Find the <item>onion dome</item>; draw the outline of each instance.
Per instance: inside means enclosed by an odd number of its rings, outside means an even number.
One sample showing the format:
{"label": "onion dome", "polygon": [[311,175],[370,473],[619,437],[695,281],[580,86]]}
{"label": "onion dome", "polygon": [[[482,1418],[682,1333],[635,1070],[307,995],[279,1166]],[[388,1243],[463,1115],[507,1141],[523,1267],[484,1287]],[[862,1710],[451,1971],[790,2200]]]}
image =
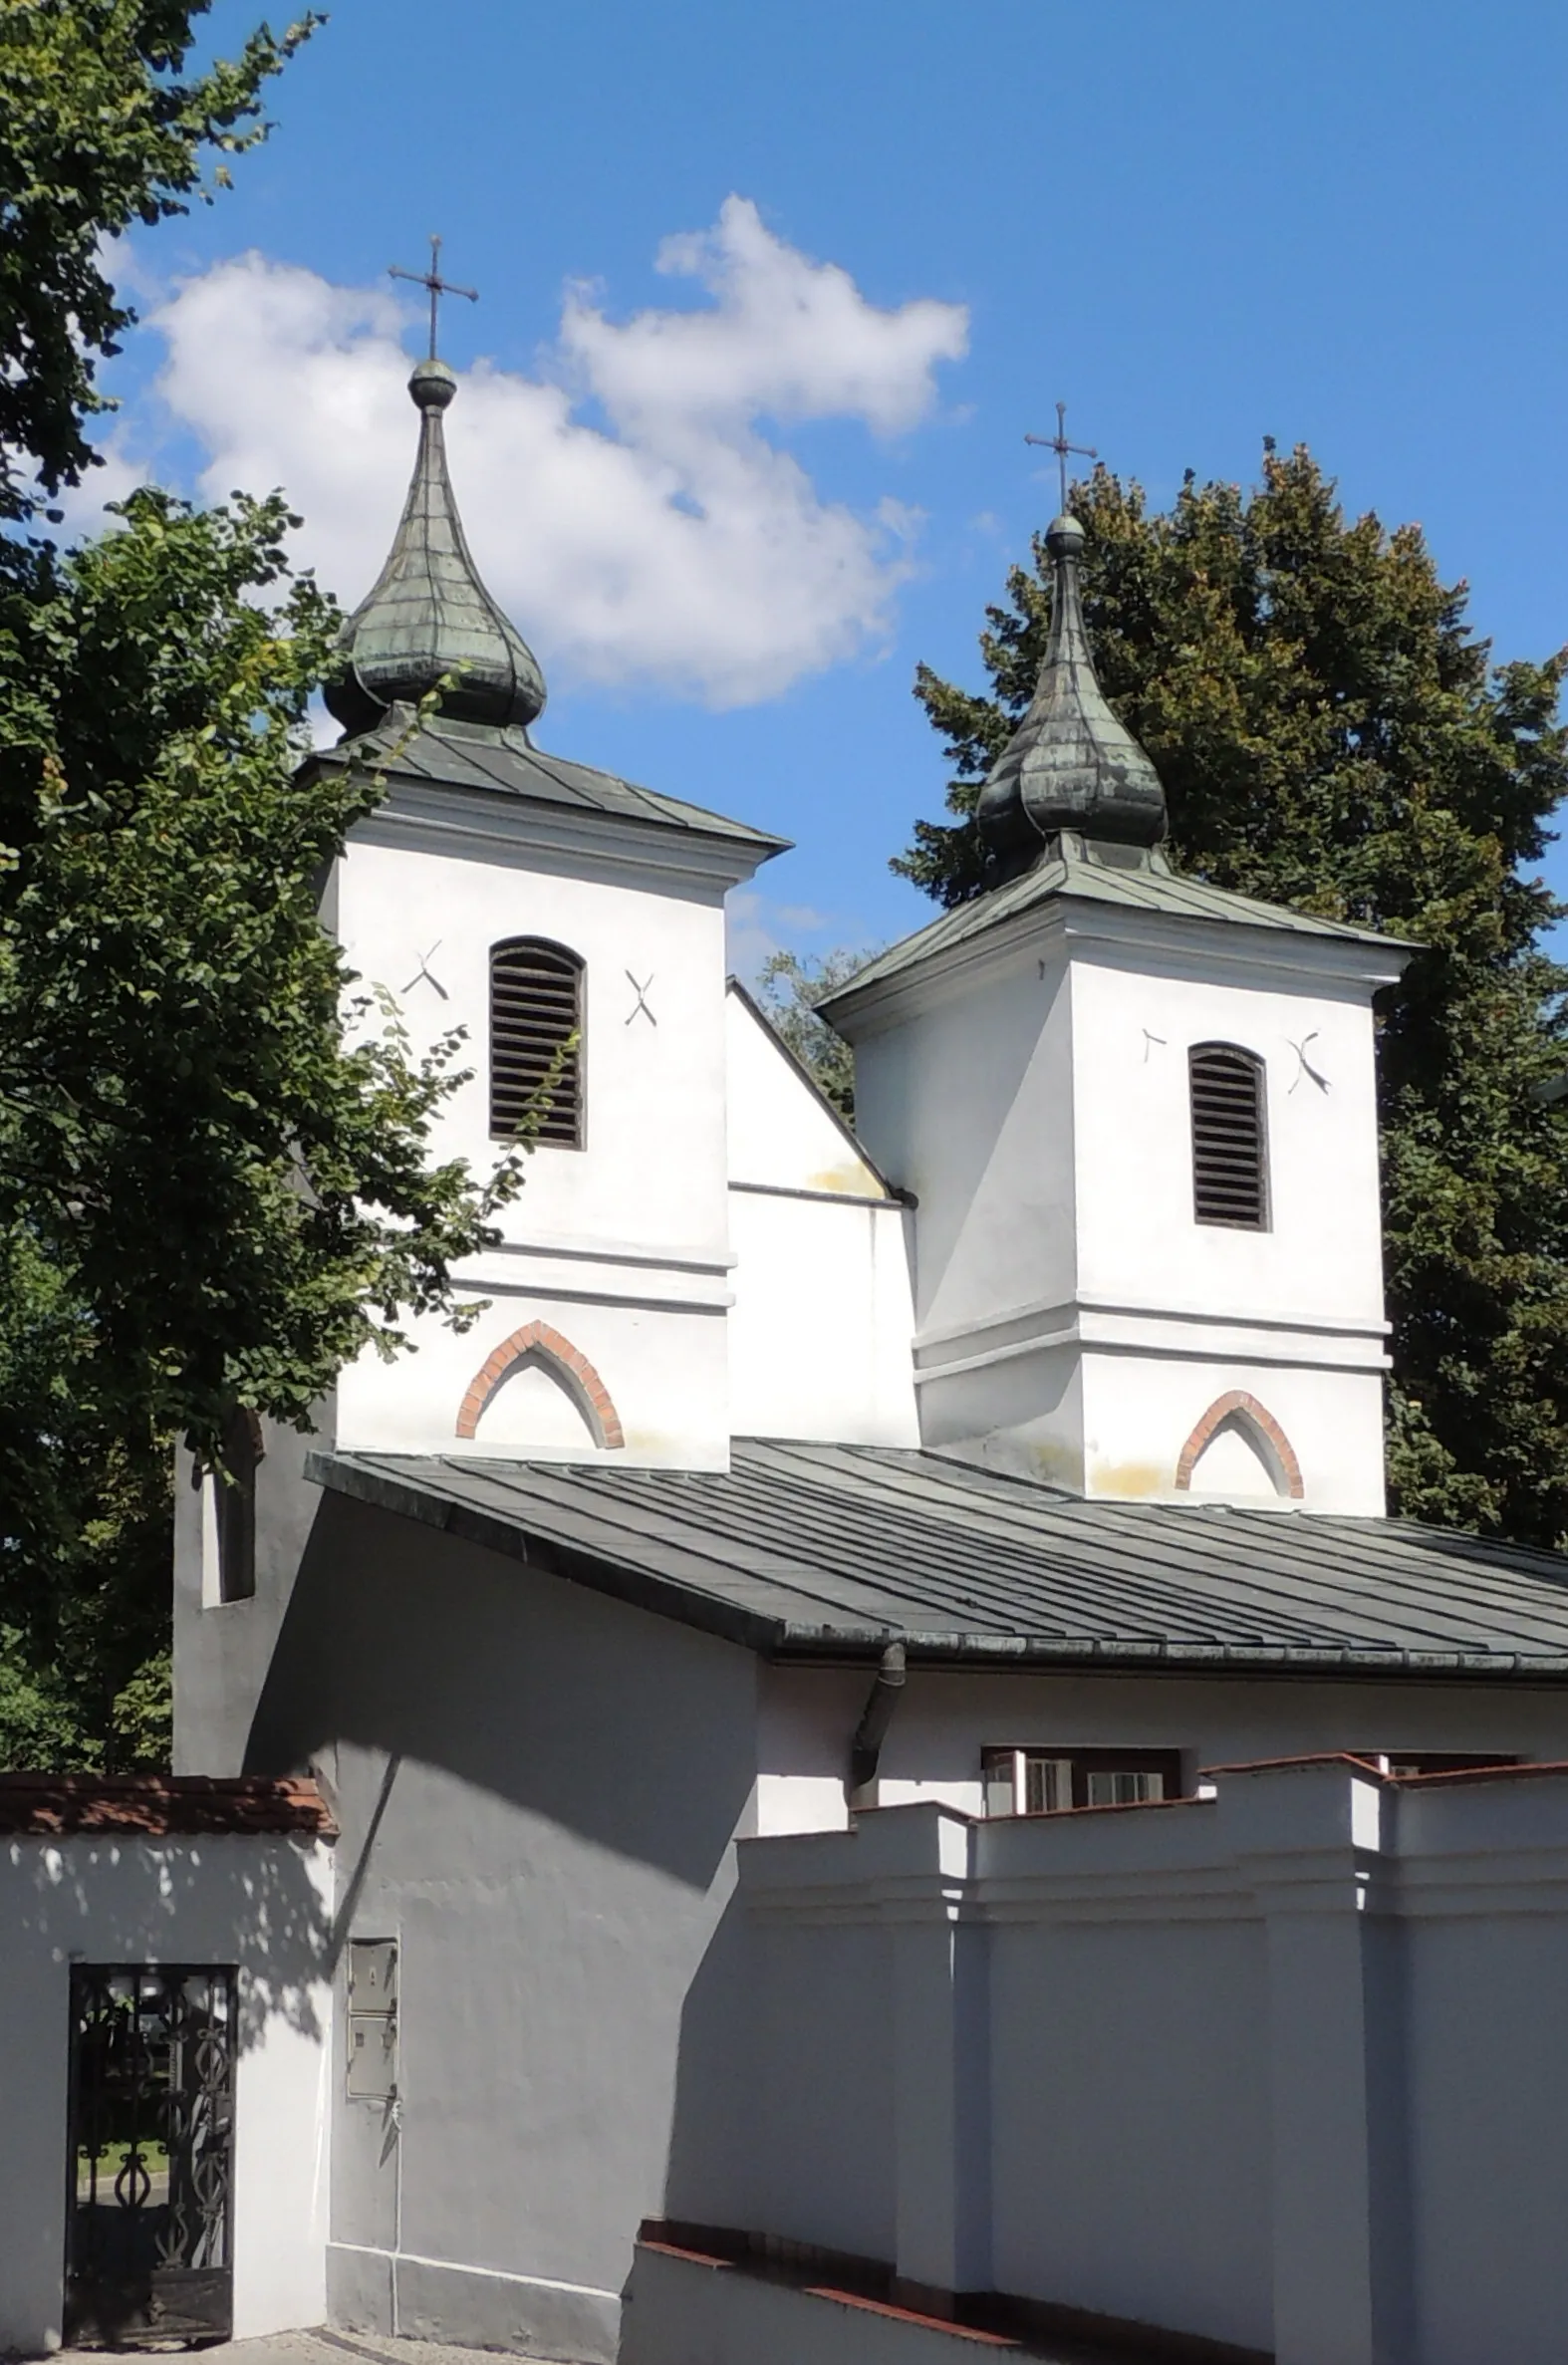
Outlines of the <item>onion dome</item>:
{"label": "onion dome", "polygon": [[456,677],[440,697],[441,714],[477,723],[528,725],[543,709],[547,694],[538,661],[481,582],[465,540],[446,464],[442,416],[457,392],[454,374],[433,356],[415,366],[408,389],[421,417],[418,457],[392,550],[376,586],[344,626],[338,647],[348,657],[347,669],[325,690],[326,704],[347,732],[358,734],[375,726],[393,702],[416,703],[447,675]]}
{"label": "onion dome", "polygon": [[1085,533],[1078,519],[1063,513],[1048,528],[1046,543],[1053,565],[1053,601],[1048,643],[1033,700],[981,789],[976,816],[982,837],[1001,879],[1026,871],[1063,832],[1152,851],[1168,834],[1164,790],[1149,756],[1111,711],[1098,682],[1082,611],[1078,571]]}

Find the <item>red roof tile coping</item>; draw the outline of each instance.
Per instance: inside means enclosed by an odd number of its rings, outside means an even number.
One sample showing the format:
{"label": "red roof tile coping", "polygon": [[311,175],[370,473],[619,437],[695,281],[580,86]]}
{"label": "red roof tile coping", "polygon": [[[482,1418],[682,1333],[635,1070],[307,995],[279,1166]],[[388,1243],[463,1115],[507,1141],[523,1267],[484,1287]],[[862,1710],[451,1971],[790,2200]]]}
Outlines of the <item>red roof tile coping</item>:
{"label": "red roof tile coping", "polygon": [[1381,1781],[1391,1781],[1396,1778],[1385,1773],[1372,1758],[1348,1751],[1331,1750],[1199,1766],[1198,1779],[1229,1775],[1340,1766]]}
{"label": "red roof tile coping", "polygon": [[1402,1788],[1419,1789],[1475,1785],[1482,1783],[1531,1780],[1568,1774],[1568,1763],[1553,1760],[1526,1762],[1504,1765],[1447,1768],[1430,1772],[1386,1777]]}
{"label": "red roof tile coping", "polygon": [[1494,1765],[1455,1766],[1426,1773],[1396,1774],[1384,1770],[1371,1758],[1342,1750],[1199,1767],[1198,1778],[1339,1766],[1394,1788],[1423,1788],[1537,1779],[1568,1774],[1568,1760],[1528,1761]]}
{"label": "red roof tile coping", "polygon": [[805,2295],[920,2327],[979,2345],[1015,2349],[1020,2345],[1016,2338],[940,2316],[931,2315],[829,2285],[805,2285]]}
{"label": "red roof tile coping", "polygon": [[0,1835],[54,1837],[121,1834],[138,1837],[213,1835],[300,1835],[334,1839],[338,1828],[316,1781],[305,1777],[160,1775],[142,1774],[108,1777],[85,1773],[23,1772],[0,1773]]}

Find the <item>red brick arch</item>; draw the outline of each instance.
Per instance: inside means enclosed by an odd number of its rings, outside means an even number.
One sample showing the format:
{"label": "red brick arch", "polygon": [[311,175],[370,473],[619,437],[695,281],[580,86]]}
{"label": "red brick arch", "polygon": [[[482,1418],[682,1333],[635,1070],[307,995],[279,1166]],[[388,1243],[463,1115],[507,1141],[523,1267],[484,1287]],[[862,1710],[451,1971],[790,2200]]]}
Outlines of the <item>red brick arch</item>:
{"label": "red brick arch", "polygon": [[625,1447],[624,1429],[614,1404],[596,1368],[565,1336],[543,1321],[534,1320],[516,1330],[493,1350],[468,1387],[457,1415],[456,1434],[459,1439],[474,1439],[483,1412],[509,1374],[526,1358],[539,1357],[555,1365],[575,1400],[581,1404],[600,1447],[615,1449]]}
{"label": "red brick arch", "polygon": [[1232,1390],[1216,1399],[1202,1415],[1185,1442],[1177,1461],[1175,1483],[1177,1489],[1189,1489],[1197,1460],[1219,1428],[1233,1416],[1240,1416],[1257,1431],[1277,1459],[1290,1499],[1303,1500],[1305,1489],[1298,1457],[1285,1432],[1260,1401],[1246,1391]]}

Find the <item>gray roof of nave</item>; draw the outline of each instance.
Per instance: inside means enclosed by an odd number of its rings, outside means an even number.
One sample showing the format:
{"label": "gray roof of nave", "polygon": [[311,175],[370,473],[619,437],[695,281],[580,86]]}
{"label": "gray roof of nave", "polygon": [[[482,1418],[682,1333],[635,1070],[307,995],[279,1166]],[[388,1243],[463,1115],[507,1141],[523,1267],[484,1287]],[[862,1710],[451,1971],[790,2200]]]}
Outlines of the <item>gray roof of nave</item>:
{"label": "gray roof of nave", "polygon": [[522,727],[478,724],[436,713],[420,723],[412,706],[397,704],[376,728],[314,755],[312,762],[339,763],[354,759],[373,769],[386,767],[389,777],[485,792],[628,819],[741,843],[770,855],[787,850],[791,841],[607,773],[534,748]]}
{"label": "gray roof of nave", "polygon": [[737,1440],[727,1472],[689,1472],[443,1455],[341,1452],[311,1456],[308,1473],[329,1488],[539,1566],[775,1658],[861,1660],[902,1639],[914,1658],[952,1664],[1290,1675],[1568,1679],[1568,1558],[1397,1521],[1200,1504],[1094,1501],[928,1450]]}

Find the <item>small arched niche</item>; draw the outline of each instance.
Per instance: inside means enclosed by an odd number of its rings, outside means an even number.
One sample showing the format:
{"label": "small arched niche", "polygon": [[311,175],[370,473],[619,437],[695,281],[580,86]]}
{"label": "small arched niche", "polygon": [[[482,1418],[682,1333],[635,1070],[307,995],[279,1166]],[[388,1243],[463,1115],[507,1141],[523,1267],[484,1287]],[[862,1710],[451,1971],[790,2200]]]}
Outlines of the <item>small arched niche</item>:
{"label": "small arched niche", "polygon": [[1194,1465],[1187,1489],[1196,1497],[1277,1499],[1288,1496],[1288,1490],[1266,1453],[1260,1436],[1243,1415],[1234,1414],[1220,1425],[1200,1453]]}
{"label": "small arched niche", "polygon": [[494,1350],[469,1385],[457,1414],[457,1438],[527,1453],[619,1449],[626,1443],[619,1416],[599,1373],[578,1348],[549,1324],[536,1320],[515,1331]]}
{"label": "small arched niche", "polygon": [[1242,1391],[1233,1391],[1215,1401],[1195,1425],[1178,1457],[1176,1487],[1201,1498],[1235,1501],[1282,1501],[1303,1499],[1304,1487],[1299,1461],[1283,1429],[1256,1399]]}
{"label": "small arched niche", "polygon": [[473,1432],[476,1442],[489,1445],[512,1445],[521,1450],[594,1450],[601,1443],[579,1391],[572,1386],[562,1366],[546,1350],[536,1347],[518,1358],[488,1400]]}

